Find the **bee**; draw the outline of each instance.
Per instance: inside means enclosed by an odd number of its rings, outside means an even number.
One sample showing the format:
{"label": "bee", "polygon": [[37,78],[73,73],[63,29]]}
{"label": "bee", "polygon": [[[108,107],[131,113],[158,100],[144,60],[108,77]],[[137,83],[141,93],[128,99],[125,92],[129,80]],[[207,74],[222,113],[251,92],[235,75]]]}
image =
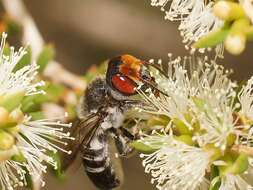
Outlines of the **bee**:
{"label": "bee", "polygon": [[159,93],[164,93],[157,89],[155,82],[149,71],[149,64],[159,70],[160,70],[159,66],[140,60],[133,56],[129,55],[122,55],[109,60],[105,78],[98,78],[89,84],[82,98],[78,111],[78,120],[73,128],[72,134],[75,138],[75,141],[70,142],[70,148],[73,153],[69,156],[64,158],[63,163],[63,169],[66,169],[71,163],[79,152],[80,152],[83,165],[87,175],[97,188],[103,190],[107,190],[115,188],[119,186],[121,182],[115,171],[112,160],[110,156],[109,138],[113,137],[119,156],[126,156],[133,150],[128,144],[136,137],[126,129],[122,127],[125,112],[133,107],[141,105],[141,101],[133,98],[133,96],[137,94],[137,87],[141,82],[143,90],[150,88]]}

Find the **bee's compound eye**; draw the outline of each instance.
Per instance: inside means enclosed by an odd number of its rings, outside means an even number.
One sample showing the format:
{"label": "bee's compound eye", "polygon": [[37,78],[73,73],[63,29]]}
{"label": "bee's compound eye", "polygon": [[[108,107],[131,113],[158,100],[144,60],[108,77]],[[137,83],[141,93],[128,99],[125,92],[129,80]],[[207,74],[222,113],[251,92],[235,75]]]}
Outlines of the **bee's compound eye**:
{"label": "bee's compound eye", "polygon": [[112,83],[115,88],[122,93],[132,95],[130,94],[135,94],[136,91],[135,90],[136,84],[130,79],[128,77],[117,74],[112,77]]}

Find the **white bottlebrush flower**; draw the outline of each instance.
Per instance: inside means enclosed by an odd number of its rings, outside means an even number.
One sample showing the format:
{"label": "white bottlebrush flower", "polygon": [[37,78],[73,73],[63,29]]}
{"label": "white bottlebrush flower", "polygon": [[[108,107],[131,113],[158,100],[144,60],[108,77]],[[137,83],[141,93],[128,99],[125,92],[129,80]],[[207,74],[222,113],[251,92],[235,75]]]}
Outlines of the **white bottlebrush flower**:
{"label": "white bottlebrush flower", "polygon": [[[165,19],[173,21],[177,20],[181,21],[179,28],[183,37],[183,42],[186,43],[187,50],[192,44],[205,35],[221,26],[223,22],[216,18],[212,12],[212,8],[214,3],[213,1],[197,0],[151,0],[151,6],[157,6],[161,7],[161,11],[165,11]],[[222,58],[222,52],[223,46],[216,46],[216,55]]]}
{"label": "white bottlebrush flower", "polygon": [[174,140],[172,136],[168,135],[160,135],[158,136],[150,136],[141,140],[145,144],[160,144],[161,148],[158,150],[150,154],[141,154],[141,157],[144,159],[142,163],[145,168],[145,172],[151,174],[152,178],[151,182],[156,183],[156,187],[161,190],[179,190],[207,190],[209,185],[208,181],[205,177],[206,169],[208,168],[209,160],[209,155],[205,152],[200,149],[195,147],[189,146],[181,142]]}
{"label": "white bottlebrush flower", "polygon": [[63,141],[67,139],[72,139],[69,133],[65,133],[63,128],[72,126],[69,124],[65,124],[57,122],[53,120],[46,120],[48,119],[34,121],[30,121],[30,117],[25,117],[24,121],[18,125],[19,131],[16,136],[16,144],[13,149],[13,155],[17,154],[21,154],[25,158],[26,162],[20,162],[12,160],[5,160],[0,162],[0,184],[3,190],[12,190],[18,186],[23,186],[27,184],[25,178],[25,174],[29,171],[29,175],[33,176],[36,181],[39,180],[41,181],[43,186],[45,184],[43,180],[41,175],[46,172],[47,164],[51,165],[57,170],[57,163],[53,158],[48,155],[48,151],[51,151],[55,153],[59,150],[69,154],[72,152],[65,150],[62,147],[67,144]]}
{"label": "white bottlebrush flower", "polygon": [[241,105],[240,114],[247,118],[251,120],[253,120],[253,93],[252,95],[253,89],[253,77],[251,77],[247,82],[247,84],[243,86],[238,95],[238,98]]}
{"label": "white bottlebrush flower", "polygon": [[[144,108],[144,111],[151,112],[157,114],[165,115],[172,119],[179,119],[192,131],[194,122],[198,121],[200,128],[206,131],[206,133],[198,135],[198,134],[194,137],[202,147],[203,145],[210,143],[216,143],[216,145],[222,147],[226,146],[226,140],[229,134],[233,132],[235,123],[233,116],[234,110],[238,105],[234,106],[233,101],[236,94],[234,88],[236,84],[230,81],[228,77],[229,72],[222,67],[217,65],[213,61],[210,65],[205,59],[198,59],[197,61],[191,58],[185,58],[184,61],[180,58],[168,61],[168,78],[164,77],[159,73],[154,73],[154,76],[159,88],[169,96],[160,95],[159,98],[150,92],[149,96],[142,92],[139,92],[150,105],[153,105],[153,109]],[[189,113],[191,116],[191,120],[189,120]]]}
{"label": "white bottlebrush flower", "polygon": [[241,5],[242,3],[242,7],[243,7],[245,12],[250,19],[253,24],[253,1],[251,0],[240,0]]}
{"label": "white bottlebrush flower", "polygon": [[24,121],[18,126],[20,131],[16,137],[17,140],[16,145],[21,154],[23,155],[27,162],[23,164],[29,172],[29,174],[33,176],[36,180],[41,178],[41,174],[46,172],[46,167],[45,163],[52,165],[57,170],[57,163],[53,158],[48,155],[48,151],[51,151],[55,153],[59,150],[69,154],[72,152],[61,148],[68,144],[64,141],[67,139],[73,139],[69,133],[64,132],[64,127],[71,127],[71,124],[67,124],[61,123],[51,119],[45,119],[41,120],[31,121],[29,117],[25,117]]}
{"label": "white bottlebrush flower", "polygon": [[239,116],[243,122],[243,126],[240,127],[243,127],[244,129],[248,129],[250,130],[242,131],[240,133],[242,142],[240,143],[245,144],[249,145],[247,146],[252,146],[253,138],[253,129],[251,126],[253,122],[253,93],[252,95],[253,89],[253,77],[251,77],[247,82],[247,84],[243,86],[239,93],[238,94],[238,99],[241,107],[238,114],[239,114]]}
{"label": "white bottlebrush flower", "polygon": [[219,188],[219,190],[236,190],[234,189],[239,190],[252,190],[253,188],[251,185],[250,185],[239,175],[226,174],[226,175],[221,178],[221,184]]}
{"label": "white bottlebrush flower", "polygon": [[25,177],[26,171],[23,169],[24,165],[18,162],[11,160],[7,160],[0,163],[0,181],[1,189],[4,190],[12,190],[16,187],[18,186],[22,186],[26,185],[26,182]]}
{"label": "white bottlebrush flower", "polygon": [[52,166],[57,170],[57,162],[47,154],[51,151],[55,153],[59,150],[69,154],[72,152],[64,149],[66,139],[73,139],[70,134],[64,132],[64,127],[70,127],[72,124],[65,124],[52,120],[46,119],[42,120],[30,121],[30,117],[25,117],[24,121],[18,125],[19,131],[16,135],[16,144],[13,148],[12,155],[18,154],[23,156],[25,160],[24,162],[20,162],[12,160],[2,160],[0,163],[0,184],[3,190],[12,190],[18,186],[23,186],[27,184],[26,182],[25,175],[28,172],[36,181],[39,180],[41,181],[43,186],[45,184],[42,178],[42,174],[46,172],[47,164]]}
{"label": "white bottlebrush flower", "polygon": [[[0,150],[0,184],[2,190],[12,190],[17,186],[22,186],[27,185],[26,182],[25,176],[28,172],[36,181],[40,180],[43,183],[42,176],[43,172],[46,172],[46,164],[52,165],[56,170],[57,166],[56,161],[48,155],[49,151],[56,152],[59,150],[67,153],[71,153],[67,150],[64,150],[65,140],[67,139],[71,139],[70,134],[65,132],[63,128],[72,126],[69,124],[65,124],[55,121],[55,119],[48,119],[32,121],[30,116],[27,115],[23,118],[24,113],[20,112],[20,117],[12,112],[10,113],[14,117],[18,117],[17,125],[5,132],[16,140],[10,143],[16,143],[8,150]],[[10,94],[13,94],[21,92],[27,96],[45,92],[38,90],[38,87],[43,85],[43,82],[35,82],[36,78],[38,66],[34,64],[27,65],[21,68],[16,67],[21,59],[26,53],[22,47],[18,52],[14,52],[14,48],[10,47],[10,54],[6,55],[4,52],[7,34],[3,33],[0,49],[0,98],[6,97]],[[21,157],[23,158],[17,160],[11,156]],[[5,143],[9,143],[6,140]]]}
{"label": "white bottlebrush flower", "polygon": [[34,83],[35,76],[37,75],[37,71],[38,67],[36,64],[32,64],[25,66],[19,70],[15,71],[14,70],[19,61],[26,53],[25,49],[21,48],[16,52],[13,47],[10,47],[10,55],[5,55],[4,52],[7,34],[3,32],[2,36],[0,48],[0,95],[5,95],[6,93],[10,93],[17,92],[21,91],[28,95],[36,93],[41,93],[41,91],[37,91],[37,87],[41,86],[45,83],[43,81]]}

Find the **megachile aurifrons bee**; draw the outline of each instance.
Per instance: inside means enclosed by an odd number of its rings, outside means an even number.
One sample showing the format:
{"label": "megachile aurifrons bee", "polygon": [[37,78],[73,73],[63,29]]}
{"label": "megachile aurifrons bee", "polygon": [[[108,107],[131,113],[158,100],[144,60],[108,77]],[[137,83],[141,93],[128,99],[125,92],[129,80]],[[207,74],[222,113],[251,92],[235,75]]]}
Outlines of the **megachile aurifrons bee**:
{"label": "megachile aurifrons bee", "polygon": [[81,100],[78,113],[79,118],[73,128],[72,135],[75,137],[75,141],[70,142],[70,148],[73,153],[69,156],[64,158],[63,163],[63,169],[66,169],[74,159],[79,151],[80,152],[83,165],[88,176],[97,188],[104,190],[112,189],[119,186],[121,182],[116,173],[110,157],[109,146],[108,142],[110,137],[114,139],[119,155],[124,156],[128,155],[132,150],[128,144],[130,142],[134,139],[133,135],[121,126],[124,118],[124,113],[130,109],[141,104],[140,100],[133,99],[132,97],[137,94],[137,87],[141,82],[143,90],[150,88],[157,93],[164,93],[157,89],[155,82],[149,71],[149,67],[150,65],[162,72],[159,66],[138,59],[130,55],[121,55],[108,61],[108,66],[105,78],[97,78],[88,86]]}

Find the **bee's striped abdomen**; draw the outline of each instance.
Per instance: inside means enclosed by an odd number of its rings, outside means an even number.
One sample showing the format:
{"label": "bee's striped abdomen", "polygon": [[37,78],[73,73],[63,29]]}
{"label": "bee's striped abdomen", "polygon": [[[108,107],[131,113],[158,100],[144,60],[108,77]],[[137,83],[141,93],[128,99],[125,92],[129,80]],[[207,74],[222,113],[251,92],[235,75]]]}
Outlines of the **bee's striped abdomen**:
{"label": "bee's striped abdomen", "polygon": [[120,185],[120,182],[116,175],[114,170],[113,169],[108,150],[108,138],[106,133],[100,128],[101,129],[97,129],[97,135],[94,136],[88,144],[84,145],[84,146],[82,150],[82,156],[83,164],[87,174],[89,177],[98,188],[102,190],[109,190],[116,187]]}

